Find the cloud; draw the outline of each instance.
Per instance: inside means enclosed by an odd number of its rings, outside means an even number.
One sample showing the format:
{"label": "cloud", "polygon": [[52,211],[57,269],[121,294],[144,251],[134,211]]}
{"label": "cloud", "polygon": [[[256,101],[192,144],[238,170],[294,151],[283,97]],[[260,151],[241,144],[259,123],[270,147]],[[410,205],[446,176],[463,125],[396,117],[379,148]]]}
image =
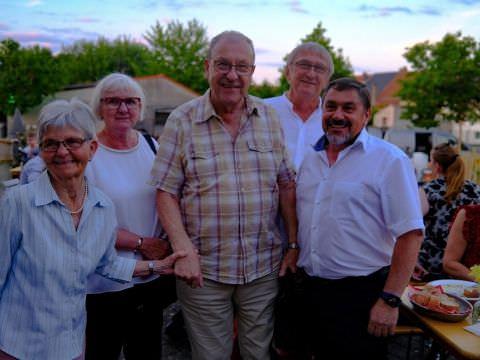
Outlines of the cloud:
{"label": "cloud", "polygon": [[100,20],[95,18],[87,17],[80,17],[76,19],[81,23],[96,23],[100,22]]}
{"label": "cloud", "polygon": [[470,5],[480,4],[480,0],[450,0],[454,3],[458,3],[460,4],[469,6]]}
{"label": "cloud", "polygon": [[303,8],[302,7],[301,2],[297,0],[290,0],[292,1],[288,1],[289,8],[292,12],[303,13],[308,13],[308,11]]}
{"label": "cloud", "polygon": [[0,24],[0,31],[4,31],[9,29],[10,27],[8,25],[1,23]]}
{"label": "cloud", "polygon": [[37,32],[26,32],[0,31],[0,38],[11,38],[21,44],[21,46],[30,46],[37,45],[50,48],[55,53],[61,50],[62,46],[66,46],[71,45],[75,42],[80,40],[91,41],[97,40],[101,35],[101,34],[94,32],[87,32],[77,28],[44,28]]}
{"label": "cloud", "polygon": [[403,6],[389,6],[383,7],[367,5],[362,5],[356,9],[366,14],[371,17],[382,17],[391,16],[396,14],[413,15],[417,15],[419,14],[435,16],[440,15],[440,11],[438,9],[431,7],[424,7],[418,10],[413,9],[409,7]]}
{"label": "cloud", "polygon": [[35,7],[41,5],[42,5],[43,2],[40,0],[30,0],[24,5],[27,7]]}

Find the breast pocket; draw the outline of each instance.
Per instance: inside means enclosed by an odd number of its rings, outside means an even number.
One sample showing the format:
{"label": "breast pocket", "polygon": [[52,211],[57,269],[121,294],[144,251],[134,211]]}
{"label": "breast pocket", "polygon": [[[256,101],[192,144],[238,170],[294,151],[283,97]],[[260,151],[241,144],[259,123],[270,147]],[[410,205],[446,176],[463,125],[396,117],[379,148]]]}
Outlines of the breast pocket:
{"label": "breast pocket", "polygon": [[336,181],[333,186],[330,210],[333,217],[338,220],[344,220],[351,221],[365,205],[365,194],[367,190],[366,186],[361,183],[340,181]]}
{"label": "breast pocket", "polygon": [[261,187],[268,187],[275,188],[278,171],[272,144],[267,142],[260,142],[250,141],[247,143],[248,149],[248,165],[245,167],[258,174],[260,178]]}

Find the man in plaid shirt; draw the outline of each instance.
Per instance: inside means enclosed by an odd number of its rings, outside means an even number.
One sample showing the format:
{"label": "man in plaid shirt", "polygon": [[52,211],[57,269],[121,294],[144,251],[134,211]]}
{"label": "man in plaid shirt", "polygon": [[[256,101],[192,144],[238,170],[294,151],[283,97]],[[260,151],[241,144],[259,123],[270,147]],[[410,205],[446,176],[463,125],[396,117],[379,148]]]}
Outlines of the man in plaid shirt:
{"label": "man in plaid shirt", "polygon": [[[240,351],[243,359],[269,359],[269,348],[273,330],[273,304],[278,291],[278,278],[288,270],[295,271],[298,252],[296,237],[297,227],[295,209],[295,173],[288,157],[281,127],[273,109],[263,104],[261,100],[247,95],[254,68],[254,49],[251,40],[239,32],[227,31],[213,37],[204,67],[210,88],[204,95],[177,108],[170,116],[159,140],[160,147],[152,172],[152,182],[157,188],[157,204],[160,220],[175,251],[184,250],[189,254],[176,262],[177,290],[191,343],[193,359],[229,359],[232,349],[233,317],[237,317]],[[276,219],[279,209],[285,223],[289,243],[286,250],[283,246]]]}

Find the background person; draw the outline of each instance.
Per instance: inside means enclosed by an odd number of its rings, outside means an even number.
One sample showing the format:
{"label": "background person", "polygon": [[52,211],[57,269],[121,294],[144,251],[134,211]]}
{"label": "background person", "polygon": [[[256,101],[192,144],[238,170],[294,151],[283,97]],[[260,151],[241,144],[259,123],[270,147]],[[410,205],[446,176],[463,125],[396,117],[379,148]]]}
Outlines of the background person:
{"label": "background person", "polygon": [[446,247],[443,259],[443,268],[446,273],[453,278],[471,281],[475,281],[474,276],[470,274],[470,267],[476,265],[480,265],[480,205],[467,205],[460,209],[454,219],[450,230]]}
{"label": "background person", "polygon": [[[204,95],[181,106],[172,112],[160,137],[160,146],[152,173],[152,180],[157,188],[157,203],[160,219],[175,251],[182,249],[188,253],[184,261],[176,265],[178,296],[184,316],[194,359],[229,359],[232,352],[233,318],[237,318],[240,353],[243,359],[270,359],[269,351],[273,328],[273,305],[278,289],[278,275],[285,273],[287,267],[294,270],[297,257],[294,176],[282,135],[281,127],[273,110],[262,102],[247,94],[254,69],[255,54],[251,40],[239,32],[227,31],[212,38],[204,67],[210,88]],[[280,205],[291,246],[282,262],[283,246],[275,220]]]}
{"label": "background person", "polygon": [[97,149],[94,116],[87,105],[77,100],[69,101],[60,100],[47,104],[39,115],[38,134],[42,157],[48,169],[35,181],[26,185],[13,187],[3,195],[0,205],[0,232],[2,236],[0,243],[0,359],[78,359],[82,357],[85,329],[85,302],[87,277],[95,272],[109,278],[124,282],[130,281],[132,276],[144,276],[154,273],[171,273],[177,253],[161,261],[139,261],[117,257],[114,247],[116,231],[115,211],[112,202],[83,176],[85,168]]}
{"label": "background person", "polygon": [[[92,96],[91,106],[98,119],[103,122],[104,127],[98,134],[99,149],[87,168],[86,175],[92,183],[108,195],[115,205],[117,220],[119,228],[115,245],[120,256],[133,259],[162,259],[170,252],[169,243],[159,238],[160,230],[155,202],[156,189],[148,183],[151,169],[155,156],[147,141],[134,127],[141,120],[146,105],[144,93],[140,85],[127,75],[114,73],[103,78],[97,85]],[[163,309],[171,299],[171,294],[174,294],[174,278],[153,276],[135,279],[132,283],[120,284],[96,275],[89,279],[87,302],[87,336],[86,359],[117,359],[122,349],[126,359],[160,359],[162,350],[162,335]],[[159,145],[153,139],[155,147]]]}
{"label": "background person", "polygon": [[395,146],[368,134],[365,127],[371,115],[370,95],[365,85],[349,78],[341,78],[330,83],[323,98],[323,126],[325,134],[306,155],[297,177],[297,209],[300,251],[298,266],[306,272],[304,295],[307,332],[314,357],[321,358],[326,354],[335,354],[335,359],[385,359],[387,354],[387,336],[393,334],[397,322],[400,299],[414,267],[422,237],[423,225],[416,180],[411,162],[404,152]]}
{"label": "background person", "polygon": [[287,92],[280,96],[265,99],[264,101],[275,109],[279,117],[285,136],[287,147],[295,167],[298,170],[306,150],[314,144],[323,133],[322,124],[321,93],[327,85],[330,78],[334,71],[334,66],[330,53],[321,45],[314,42],[306,42],[293,49],[288,56],[284,73],[290,87]]}
{"label": "background person", "polygon": [[423,185],[429,205],[429,212],[424,216],[425,230],[425,237],[420,250],[416,272],[416,277],[422,278],[425,282],[447,276],[443,273],[442,261],[447,241],[449,228],[456,210],[461,206],[480,203],[480,187],[474,183],[465,179],[465,166],[463,161],[456,150],[447,143],[435,146],[431,153],[431,165],[435,179]]}

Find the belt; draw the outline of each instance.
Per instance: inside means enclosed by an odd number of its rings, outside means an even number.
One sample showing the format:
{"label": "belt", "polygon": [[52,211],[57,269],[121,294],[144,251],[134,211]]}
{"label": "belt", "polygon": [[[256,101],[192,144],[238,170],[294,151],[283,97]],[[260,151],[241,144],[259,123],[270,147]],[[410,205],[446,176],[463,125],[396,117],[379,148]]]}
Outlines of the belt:
{"label": "belt", "polygon": [[385,266],[368,275],[364,276],[356,276],[346,277],[338,279],[329,279],[311,276],[305,273],[306,279],[309,282],[313,284],[322,285],[331,285],[335,284],[342,285],[351,283],[355,282],[356,283],[368,281],[386,279],[390,270],[390,266]]}

